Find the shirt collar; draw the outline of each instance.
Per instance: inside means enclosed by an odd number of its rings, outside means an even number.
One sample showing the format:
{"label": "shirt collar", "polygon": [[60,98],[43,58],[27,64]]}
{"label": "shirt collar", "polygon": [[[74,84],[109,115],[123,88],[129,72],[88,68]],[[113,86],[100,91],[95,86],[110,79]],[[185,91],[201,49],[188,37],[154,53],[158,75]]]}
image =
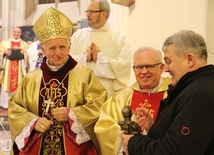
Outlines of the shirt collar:
{"label": "shirt collar", "polygon": [[46,63],[50,70],[53,71],[57,71],[63,67],[65,63],[59,66],[53,66],[49,64],[48,59],[46,59]]}
{"label": "shirt collar", "polygon": [[161,77],[159,84],[155,87],[151,89],[144,89],[140,88],[140,92],[145,92],[149,94],[152,93],[156,93],[159,88],[160,88],[163,83],[164,82],[162,78]]}

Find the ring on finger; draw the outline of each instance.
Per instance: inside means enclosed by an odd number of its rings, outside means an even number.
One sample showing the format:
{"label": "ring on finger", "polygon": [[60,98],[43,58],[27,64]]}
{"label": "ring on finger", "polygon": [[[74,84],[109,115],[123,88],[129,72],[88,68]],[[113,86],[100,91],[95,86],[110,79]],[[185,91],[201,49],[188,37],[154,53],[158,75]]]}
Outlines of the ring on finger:
{"label": "ring on finger", "polygon": [[46,129],[45,128],[42,124],[41,127],[42,129]]}

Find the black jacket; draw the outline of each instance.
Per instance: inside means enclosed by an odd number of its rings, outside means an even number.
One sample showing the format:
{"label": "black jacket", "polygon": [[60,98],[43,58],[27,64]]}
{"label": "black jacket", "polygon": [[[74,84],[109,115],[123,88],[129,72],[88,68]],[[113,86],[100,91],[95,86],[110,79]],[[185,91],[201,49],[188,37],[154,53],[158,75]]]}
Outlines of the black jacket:
{"label": "black jacket", "polygon": [[155,123],[154,123],[147,136],[139,135],[133,136],[129,141],[128,145],[129,155],[214,155],[214,65],[208,65],[192,72],[185,74],[179,81],[175,87],[170,87],[168,91],[168,96],[165,100],[161,101],[161,106]]}

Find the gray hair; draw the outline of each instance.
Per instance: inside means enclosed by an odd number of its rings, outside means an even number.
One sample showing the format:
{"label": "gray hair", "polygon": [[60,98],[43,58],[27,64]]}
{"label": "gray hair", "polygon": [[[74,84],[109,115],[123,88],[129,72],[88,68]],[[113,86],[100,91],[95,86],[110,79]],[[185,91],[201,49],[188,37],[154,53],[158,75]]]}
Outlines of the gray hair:
{"label": "gray hair", "polygon": [[166,47],[170,45],[174,45],[175,51],[176,52],[178,56],[184,55],[189,52],[191,52],[200,58],[207,60],[207,56],[208,54],[206,44],[204,38],[199,34],[193,31],[187,30],[183,30],[167,38],[162,47],[163,52],[164,51]]}
{"label": "gray hair", "polygon": [[156,63],[163,63],[163,59],[162,52],[159,50],[155,49],[151,47],[141,47],[137,49],[133,55],[133,63],[135,66],[135,60],[137,56],[138,58],[139,53],[146,51],[151,51],[155,52],[156,59],[155,57],[156,61]]}
{"label": "gray hair", "polygon": [[99,9],[102,10],[107,11],[107,14],[106,19],[108,19],[110,15],[110,6],[107,0],[99,0]]}

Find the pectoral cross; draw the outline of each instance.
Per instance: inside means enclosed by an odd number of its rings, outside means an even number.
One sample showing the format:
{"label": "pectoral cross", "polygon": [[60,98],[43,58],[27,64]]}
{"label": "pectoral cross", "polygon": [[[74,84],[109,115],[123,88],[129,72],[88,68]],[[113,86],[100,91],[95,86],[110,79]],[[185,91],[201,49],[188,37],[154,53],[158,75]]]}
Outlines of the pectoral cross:
{"label": "pectoral cross", "polygon": [[45,101],[43,102],[47,104],[45,112],[47,114],[49,110],[50,106],[50,105],[54,105],[54,102],[50,99],[46,100],[43,100]]}

